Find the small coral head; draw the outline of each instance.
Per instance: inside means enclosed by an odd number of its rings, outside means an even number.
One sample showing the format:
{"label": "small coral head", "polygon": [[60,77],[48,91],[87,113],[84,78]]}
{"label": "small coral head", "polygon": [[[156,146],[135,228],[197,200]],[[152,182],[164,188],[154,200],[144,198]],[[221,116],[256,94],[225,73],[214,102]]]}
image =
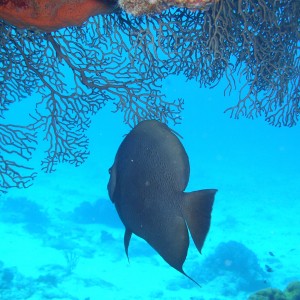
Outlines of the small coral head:
{"label": "small coral head", "polygon": [[169,0],[164,2],[167,2],[169,6],[183,7],[194,10],[199,10],[199,9],[203,10],[207,10],[208,9],[215,3],[219,2],[219,0]]}
{"label": "small coral head", "polygon": [[134,15],[134,16],[149,15],[162,12],[162,11],[171,7],[182,7],[187,8],[193,10],[207,10],[210,6],[219,1],[220,0],[119,0],[119,6],[128,13]]}
{"label": "small coral head", "polygon": [[148,15],[159,13],[168,7],[162,3],[164,2],[160,0],[119,0],[119,6],[126,12],[135,16]]}

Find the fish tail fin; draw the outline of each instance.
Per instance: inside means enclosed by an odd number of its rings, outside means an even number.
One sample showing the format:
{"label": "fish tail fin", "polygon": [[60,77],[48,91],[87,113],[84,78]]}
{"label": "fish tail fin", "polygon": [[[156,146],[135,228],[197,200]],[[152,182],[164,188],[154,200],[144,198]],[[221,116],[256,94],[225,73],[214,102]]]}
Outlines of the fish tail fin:
{"label": "fish tail fin", "polygon": [[200,253],[210,226],[211,214],[215,195],[217,191],[216,189],[206,189],[184,194],[183,208],[182,210],[183,216],[186,222],[191,235],[194,242],[197,248]]}

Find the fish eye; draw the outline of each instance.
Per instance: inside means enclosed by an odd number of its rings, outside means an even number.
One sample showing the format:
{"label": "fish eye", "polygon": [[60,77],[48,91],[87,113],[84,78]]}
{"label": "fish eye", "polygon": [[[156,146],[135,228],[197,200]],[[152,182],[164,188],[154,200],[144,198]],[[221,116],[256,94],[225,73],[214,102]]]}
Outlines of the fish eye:
{"label": "fish eye", "polygon": [[108,170],[109,174],[111,174],[112,167],[111,166]]}

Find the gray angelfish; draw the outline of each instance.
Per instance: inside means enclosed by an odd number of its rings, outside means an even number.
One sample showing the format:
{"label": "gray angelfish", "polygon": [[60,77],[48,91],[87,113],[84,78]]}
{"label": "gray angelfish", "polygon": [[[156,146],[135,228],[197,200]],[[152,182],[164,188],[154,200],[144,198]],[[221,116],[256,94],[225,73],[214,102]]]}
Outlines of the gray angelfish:
{"label": "gray angelfish", "polygon": [[161,256],[171,266],[191,279],[183,270],[183,264],[186,258],[189,245],[188,229],[196,246],[200,253],[210,226],[211,214],[216,189],[209,189],[192,192],[184,192],[189,180],[190,169],[188,157],[184,148],[178,138],[168,126],[155,120],[147,120],[139,123],[125,138],[118,149],[113,166],[110,169],[110,179],[108,185],[108,190],[110,198],[114,204],[121,220],[125,226],[124,244],[127,257],[130,238],[133,233],[147,241]]}

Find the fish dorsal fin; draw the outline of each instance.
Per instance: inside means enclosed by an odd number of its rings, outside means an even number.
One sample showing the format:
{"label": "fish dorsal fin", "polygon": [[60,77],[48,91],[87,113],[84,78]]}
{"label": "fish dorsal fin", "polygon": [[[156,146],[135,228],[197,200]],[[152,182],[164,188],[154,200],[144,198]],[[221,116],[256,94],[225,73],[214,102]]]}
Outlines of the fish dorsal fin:
{"label": "fish dorsal fin", "polygon": [[124,238],[124,242],[125,252],[129,263],[129,259],[128,250],[130,241],[132,234],[133,233],[129,230],[127,228],[125,231]]}
{"label": "fish dorsal fin", "polygon": [[200,253],[210,226],[211,214],[213,204],[215,195],[217,191],[216,189],[209,189],[188,193],[184,193],[183,216],[186,222],[191,235],[194,242],[197,248]]}

